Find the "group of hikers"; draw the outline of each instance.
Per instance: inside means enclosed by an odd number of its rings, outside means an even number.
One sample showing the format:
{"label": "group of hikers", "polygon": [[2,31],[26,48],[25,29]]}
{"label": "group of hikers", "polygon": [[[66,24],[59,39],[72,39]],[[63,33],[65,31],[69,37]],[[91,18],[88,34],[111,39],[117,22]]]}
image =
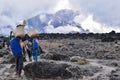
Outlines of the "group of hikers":
{"label": "group of hikers", "polygon": [[[26,52],[28,55],[29,61],[33,61],[32,60],[36,62],[38,61],[38,56],[40,49],[41,51],[42,53],[42,51],[39,45],[38,36],[30,37],[29,37],[26,33],[24,37],[12,35],[13,34],[15,33],[12,31],[10,33],[10,49],[12,53],[15,58],[16,72],[16,76],[17,74],[20,78],[21,74],[21,72],[23,68],[23,62],[26,61]],[[19,27],[19,25],[16,26]],[[24,24],[23,26],[25,26]]]}

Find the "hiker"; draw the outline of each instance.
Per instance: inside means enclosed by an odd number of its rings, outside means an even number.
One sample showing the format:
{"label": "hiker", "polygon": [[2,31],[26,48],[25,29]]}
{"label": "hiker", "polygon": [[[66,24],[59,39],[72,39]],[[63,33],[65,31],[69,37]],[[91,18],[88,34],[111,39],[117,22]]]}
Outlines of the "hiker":
{"label": "hiker", "polygon": [[39,33],[36,29],[32,28],[33,29],[30,29],[28,33],[27,32],[28,36],[32,39],[32,52],[33,60],[36,61],[38,60],[38,54],[39,52],[43,52],[40,46],[39,45],[38,39],[39,37]]}
{"label": "hiker", "polygon": [[31,58],[32,52],[31,53],[32,48],[32,43],[30,38],[26,33],[25,35],[25,42],[24,40],[25,46],[25,50],[28,56],[30,62],[31,61],[33,60]]}
{"label": "hiker", "polygon": [[32,47],[32,43],[30,39],[27,39],[25,42],[25,48],[26,46],[25,50],[26,48],[26,52],[28,55],[29,61],[32,61],[31,57],[32,55],[32,51],[31,53]]}
{"label": "hiker", "polygon": [[17,74],[20,78],[21,74],[23,67],[23,60],[22,49],[20,43],[20,37],[12,37],[10,33],[10,48],[14,57],[15,57],[16,73],[16,76]]}
{"label": "hiker", "polygon": [[37,62],[38,60],[38,55],[39,43],[37,38],[33,38],[32,41],[32,52],[33,60]]}
{"label": "hiker", "polygon": [[[23,38],[24,37],[24,27],[25,27],[25,24],[23,24],[21,25],[21,24],[18,24],[14,30],[10,32],[10,43],[9,44],[10,44],[10,48],[13,55],[15,57],[15,66],[16,66],[15,68],[16,68],[16,75],[18,75],[20,77],[21,76],[21,73],[23,68],[23,54],[22,54],[22,48],[20,43],[21,38]],[[14,36],[12,36],[12,33],[14,34]],[[14,37],[15,36],[15,37]]]}

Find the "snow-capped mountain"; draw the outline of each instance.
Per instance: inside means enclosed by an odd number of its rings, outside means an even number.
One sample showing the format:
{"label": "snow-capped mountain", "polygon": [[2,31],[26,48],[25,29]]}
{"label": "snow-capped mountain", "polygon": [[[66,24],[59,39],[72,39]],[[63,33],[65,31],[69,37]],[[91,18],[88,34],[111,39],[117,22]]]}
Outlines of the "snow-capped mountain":
{"label": "snow-capped mountain", "polygon": [[[31,18],[27,20],[28,24],[28,26],[30,26],[36,28],[39,32],[44,33],[47,31],[45,29],[46,25],[48,29],[51,24],[54,28],[54,29],[58,28],[62,26],[64,27],[70,25],[68,26],[73,26],[79,28],[77,29],[81,29],[78,31],[82,33],[87,31],[83,29],[80,24],[75,22],[74,19],[78,14],[79,16],[79,13],[78,12],[74,12],[73,10],[64,9],[62,10],[61,10],[55,13],[56,14],[51,14],[43,13]],[[89,32],[88,29],[87,32]],[[73,31],[75,32],[74,29]],[[72,32],[71,30],[70,32]]]}
{"label": "snow-capped mountain", "polygon": [[[62,30],[66,30],[68,31],[63,31],[63,33],[66,32],[66,33],[73,32],[78,32],[82,33],[89,32],[89,30],[84,30],[81,26],[80,24],[75,22],[74,19],[78,14],[79,16],[79,13],[72,10],[64,9],[63,10],[57,11],[55,14],[41,13],[40,14],[28,19],[27,22],[28,29],[32,27],[37,29],[40,33],[46,33],[48,32],[49,34],[49,31],[53,32],[57,32],[58,34],[59,30],[62,34]],[[5,33],[5,31],[10,32],[10,30],[11,30],[15,27],[13,27],[9,25],[5,27],[1,27],[0,33],[4,34],[8,34],[9,33]],[[52,29],[50,29],[48,28],[50,28],[51,25],[52,27]],[[49,29],[48,30],[45,29]],[[52,30],[54,31],[50,31]],[[68,27],[69,26],[71,27]],[[72,29],[69,29],[70,28]],[[68,29],[70,30],[67,30]]]}

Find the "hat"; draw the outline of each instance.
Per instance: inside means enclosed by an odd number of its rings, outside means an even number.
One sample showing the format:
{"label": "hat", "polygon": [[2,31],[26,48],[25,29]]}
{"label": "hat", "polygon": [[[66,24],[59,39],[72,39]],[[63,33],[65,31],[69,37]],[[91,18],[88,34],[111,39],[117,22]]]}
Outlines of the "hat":
{"label": "hat", "polygon": [[26,25],[26,21],[24,20],[20,20],[22,21],[18,21],[16,24],[17,26],[21,25],[19,26],[25,26]]}
{"label": "hat", "polygon": [[30,29],[28,33],[27,33],[29,37],[33,38],[34,37],[38,37],[39,36],[39,32],[35,29],[33,28],[31,29]]}

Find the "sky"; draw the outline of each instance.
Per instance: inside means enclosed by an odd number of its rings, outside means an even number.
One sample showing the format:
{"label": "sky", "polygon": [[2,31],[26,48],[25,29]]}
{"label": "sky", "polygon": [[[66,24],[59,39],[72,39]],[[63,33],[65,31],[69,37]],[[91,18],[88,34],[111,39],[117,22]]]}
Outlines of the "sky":
{"label": "sky", "polygon": [[[82,28],[87,29],[88,29],[92,32],[98,33],[109,32],[112,30],[115,30],[116,32],[120,32],[120,4],[119,6],[120,0],[0,0],[0,26],[10,25],[14,25],[19,21],[25,19],[27,19],[40,13],[54,13],[59,10],[64,9],[71,9],[75,11],[79,11],[80,13],[80,15],[76,16],[74,20],[76,22],[81,24]],[[61,27],[56,29],[50,27],[50,29],[47,28],[48,32],[50,30],[57,30],[62,32],[66,32],[60,30],[66,30]],[[71,29],[71,26],[67,26],[64,28],[70,27]],[[77,28],[76,30],[78,30]]]}

